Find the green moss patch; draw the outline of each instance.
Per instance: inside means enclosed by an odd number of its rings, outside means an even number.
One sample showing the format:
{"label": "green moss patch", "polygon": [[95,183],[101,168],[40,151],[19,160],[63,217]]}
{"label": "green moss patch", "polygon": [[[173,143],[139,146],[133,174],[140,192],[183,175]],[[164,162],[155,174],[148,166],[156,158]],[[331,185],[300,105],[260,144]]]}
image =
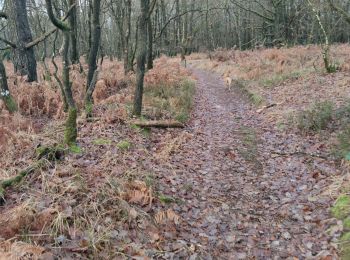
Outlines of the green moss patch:
{"label": "green moss patch", "polygon": [[98,145],[111,145],[112,141],[108,139],[100,138],[93,140],[93,144]]}
{"label": "green moss patch", "polygon": [[350,197],[346,195],[341,195],[337,200],[335,204],[331,209],[332,215],[338,219],[343,219],[349,216],[350,214]]}
{"label": "green moss patch", "polygon": [[117,146],[120,150],[124,150],[125,151],[130,149],[131,147],[131,143],[125,140],[122,141],[117,144]]}
{"label": "green moss patch", "polygon": [[[338,219],[342,220],[342,223],[345,230],[346,231],[350,230],[350,197],[347,195],[341,195],[337,200],[331,210],[332,215]],[[341,253],[341,259],[350,259],[350,232],[344,232],[340,238],[338,242],[340,247]]]}
{"label": "green moss patch", "polygon": [[76,143],[77,133],[77,109],[75,108],[69,108],[67,122],[66,120],[65,131],[65,143],[69,145],[70,146],[75,144]]}
{"label": "green moss patch", "polygon": [[70,153],[71,152],[75,154],[81,154],[82,152],[82,151],[81,147],[77,146],[79,145],[73,144],[69,146]]}
{"label": "green moss patch", "polygon": [[348,217],[346,219],[345,218],[343,222],[343,226],[345,229],[349,229],[350,231],[350,216]]}
{"label": "green moss patch", "polygon": [[341,237],[339,242],[340,242],[341,255],[341,259],[350,259],[350,232],[345,232]]}
{"label": "green moss patch", "polygon": [[17,111],[18,109],[18,107],[15,101],[11,96],[6,96],[8,97],[4,97],[3,100],[5,104],[6,107],[10,113],[13,113]]}

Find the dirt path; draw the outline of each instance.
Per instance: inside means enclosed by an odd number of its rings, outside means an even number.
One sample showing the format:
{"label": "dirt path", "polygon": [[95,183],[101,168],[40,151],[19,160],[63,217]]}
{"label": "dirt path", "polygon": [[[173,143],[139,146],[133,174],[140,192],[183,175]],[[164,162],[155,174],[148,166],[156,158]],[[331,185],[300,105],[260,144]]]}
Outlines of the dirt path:
{"label": "dirt path", "polygon": [[[207,259],[278,259],[292,257],[300,259],[315,257],[319,260],[322,256],[335,255],[330,236],[325,231],[333,221],[328,214],[330,199],[326,196],[320,196],[322,190],[327,184],[325,179],[334,174],[335,165],[320,158],[294,152],[301,151],[307,153],[315,148],[308,140],[291,133],[287,135],[267,123],[239,93],[229,92],[224,86],[221,79],[206,72],[194,70],[194,74],[198,79],[197,92],[193,118],[187,131],[190,136],[182,146],[181,151],[174,154],[170,164],[157,166],[161,191],[165,194],[175,197],[184,202],[171,207],[182,217],[182,223],[175,233],[164,231],[169,243],[163,249],[175,252],[179,245],[186,244],[192,253],[193,258],[197,253]],[[186,256],[178,252],[169,254],[165,258]],[[284,154],[294,153],[288,157]]]}

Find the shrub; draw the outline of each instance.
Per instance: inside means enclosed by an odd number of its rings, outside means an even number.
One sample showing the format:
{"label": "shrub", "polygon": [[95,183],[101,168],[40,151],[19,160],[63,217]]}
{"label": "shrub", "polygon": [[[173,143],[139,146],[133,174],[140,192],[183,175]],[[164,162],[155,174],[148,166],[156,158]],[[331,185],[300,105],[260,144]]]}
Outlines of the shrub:
{"label": "shrub", "polygon": [[326,101],[324,102],[320,102],[313,105],[310,110],[305,110],[299,113],[296,118],[296,122],[298,129],[308,132],[311,131],[319,131],[325,129],[330,121],[332,120],[333,112],[333,105],[330,101]]}

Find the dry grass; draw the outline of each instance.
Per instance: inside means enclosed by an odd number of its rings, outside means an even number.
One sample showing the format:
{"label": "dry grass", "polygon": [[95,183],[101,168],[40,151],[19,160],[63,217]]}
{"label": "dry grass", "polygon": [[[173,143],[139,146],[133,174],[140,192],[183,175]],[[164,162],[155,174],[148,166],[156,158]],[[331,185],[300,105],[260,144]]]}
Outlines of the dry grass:
{"label": "dry grass", "polygon": [[184,68],[180,66],[180,59],[168,59],[164,56],[155,61],[155,68],[148,72],[145,78],[145,96],[144,100],[145,116],[152,119],[167,119],[174,118],[182,122],[187,121],[191,109],[194,92],[194,82],[190,77],[190,73]]}
{"label": "dry grass", "polygon": [[303,110],[309,109],[314,103],[321,102],[330,101],[334,103],[335,109],[345,105],[350,97],[348,93],[350,92],[350,78],[349,74],[350,64],[350,45],[345,44],[331,46],[331,53],[332,61],[339,65],[339,72],[332,74],[326,74],[324,70],[320,47],[313,45],[276,49],[266,49],[250,51],[229,50],[229,51],[220,50],[212,54],[212,60],[207,58],[199,60],[195,53],[194,59],[189,58],[191,63],[197,67],[215,72],[221,75],[230,75],[245,82],[249,91],[261,97],[265,100],[261,105],[276,103],[276,107],[265,110],[264,113],[268,120],[275,124],[279,125],[288,123],[290,117]]}
{"label": "dry grass", "polygon": [[[228,50],[218,50],[212,53],[212,59],[205,58],[195,53],[188,58],[196,64],[196,60],[200,60],[197,65],[202,68],[213,70],[221,75],[234,75],[236,78],[246,80],[257,80],[261,81],[271,79],[280,76],[295,75],[295,78],[300,73],[304,75],[313,72],[315,68],[319,71],[323,70],[323,63],[321,55],[321,47],[313,45],[299,46],[291,48],[285,48],[277,49],[275,48],[250,51]],[[350,46],[346,44],[341,45],[336,45],[331,47],[331,56],[334,62],[339,65],[341,71],[348,71],[350,66],[350,58],[347,57],[350,50]]]}

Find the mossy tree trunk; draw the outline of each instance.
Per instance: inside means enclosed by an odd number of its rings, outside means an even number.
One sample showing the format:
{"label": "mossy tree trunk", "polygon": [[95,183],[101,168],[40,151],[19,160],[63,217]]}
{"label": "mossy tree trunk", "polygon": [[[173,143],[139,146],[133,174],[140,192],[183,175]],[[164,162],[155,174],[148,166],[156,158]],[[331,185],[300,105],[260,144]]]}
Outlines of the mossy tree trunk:
{"label": "mossy tree trunk", "polygon": [[68,145],[73,145],[76,143],[77,133],[77,109],[73,97],[70,79],[69,74],[70,68],[69,70],[70,61],[69,57],[70,45],[71,28],[68,23],[61,20],[57,19],[53,12],[52,0],[45,0],[48,14],[51,21],[55,26],[63,32],[64,40],[63,51],[62,55],[63,71],[62,77],[63,79],[63,83],[64,95],[66,99],[68,106],[68,116],[65,127],[65,143]]}
{"label": "mossy tree trunk", "polygon": [[64,31],[64,40],[63,63],[63,80],[64,92],[65,96],[68,106],[68,117],[66,121],[65,133],[64,139],[66,144],[70,145],[74,145],[76,143],[77,133],[77,111],[73,97],[69,73],[70,70],[69,65],[69,59],[70,39],[70,35],[69,31]]}
{"label": "mossy tree trunk", "polygon": [[[93,101],[92,96],[97,78],[96,69],[97,71],[97,58],[98,52],[100,45],[101,33],[100,18],[100,14],[101,0],[93,0],[92,12],[93,18],[92,23],[93,27],[92,32],[92,40],[89,55],[89,60],[88,64],[89,68],[88,72],[87,81],[86,91],[85,104],[87,115],[89,118],[91,115],[91,108]],[[94,75],[96,76],[94,81]]]}
{"label": "mossy tree trunk", "polygon": [[10,113],[16,112],[18,108],[16,103],[12,96],[11,95],[8,87],[7,78],[5,67],[2,60],[0,60],[0,97],[4,102],[6,107]]}

